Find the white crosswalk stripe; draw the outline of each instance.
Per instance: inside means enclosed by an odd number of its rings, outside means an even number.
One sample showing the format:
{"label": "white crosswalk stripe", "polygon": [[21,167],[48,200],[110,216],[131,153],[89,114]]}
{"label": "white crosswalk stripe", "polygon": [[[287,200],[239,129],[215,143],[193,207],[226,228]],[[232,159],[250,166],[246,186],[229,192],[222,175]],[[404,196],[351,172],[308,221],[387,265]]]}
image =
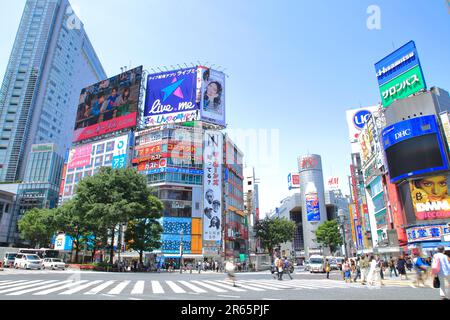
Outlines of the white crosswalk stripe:
{"label": "white crosswalk stripe", "polygon": [[137,281],[131,293],[132,294],[143,294],[144,292],[145,285],[145,281]]}
{"label": "white crosswalk stripe", "polygon": [[26,280],[18,280],[16,281],[6,281],[5,283],[1,283],[0,285],[0,289],[5,288],[10,285],[20,283],[26,282]]}
{"label": "white crosswalk stripe", "polygon": [[244,283],[246,284],[250,284],[255,287],[271,290],[277,291],[283,289],[281,289],[277,287],[260,282],[245,281],[242,281],[242,282],[238,282],[239,284],[243,282]]}
{"label": "white crosswalk stripe", "polygon": [[98,283],[102,282],[101,280],[97,280],[95,281],[89,282],[89,283],[77,286],[76,287],[60,293],[58,294],[62,295],[70,295],[81,291]]}
{"label": "white crosswalk stripe", "polygon": [[62,290],[68,288],[77,286],[84,283],[88,281],[89,280],[82,280],[80,281],[72,282],[58,287],[42,291],[32,294],[35,295],[45,295]]}
{"label": "white crosswalk stripe", "polygon": [[9,288],[22,286],[26,284],[38,283],[42,281],[43,280],[36,280],[30,281],[23,280],[19,281],[15,281],[14,283],[10,283],[6,285],[1,287],[0,293],[5,289]]}
{"label": "white crosswalk stripe", "polygon": [[131,281],[124,281],[120,283],[114,288],[110,291],[107,293],[113,295],[117,295],[121,293]]}
{"label": "white crosswalk stripe", "polygon": [[167,285],[176,293],[186,293],[186,291],[182,288],[176,284],[172,281],[166,281]]}
{"label": "white crosswalk stripe", "polygon": [[14,296],[23,295],[32,292],[40,290],[54,287],[59,285],[62,283],[66,283],[71,281],[72,280],[67,280],[62,282],[56,283],[52,283],[44,286],[40,286],[36,288],[27,289],[11,293],[7,294],[8,295]]}
{"label": "white crosswalk stripe", "polygon": [[160,294],[164,293],[164,290],[161,285],[158,281],[151,281],[152,287],[152,292],[155,294]]}
{"label": "white crosswalk stripe", "polygon": [[94,288],[93,288],[89,291],[83,294],[88,295],[93,295],[97,294],[113,284],[116,281],[108,281],[104,283]]}
{"label": "white crosswalk stripe", "polygon": [[192,280],[194,283],[207,288],[215,292],[223,293],[228,291],[225,290],[220,288],[217,288],[213,286],[206,283],[200,282],[202,281]]}
{"label": "white crosswalk stripe", "polygon": [[228,284],[220,283],[219,281],[215,281],[205,280],[204,282],[208,283],[209,284],[215,285],[226,289],[237,292],[244,292],[247,290],[240,289],[242,288],[234,287],[229,281]]}
{"label": "white crosswalk stripe", "polygon": [[[241,288],[247,289],[253,291],[266,291],[263,289],[252,286],[246,285],[248,284],[244,284],[240,282],[236,284],[238,285],[240,289]],[[221,280],[223,281],[219,281],[217,282],[226,283],[226,281]]]}
{"label": "white crosswalk stripe", "polygon": [[207,291],[187,281],[177,281],[192,290],[196,293],[207,293]]}
{"label": "white crosswalk stripe", "polygon": [[31,282],[25,285],[17,286],[5,290],[1,290],[0,293],[5,293],[12,292],[18,290],[26,289],[32,287],[38,286],[44,284],[55,282],[58,280],[51,280],[45,281],[39,280],[37,281],[31,281],[35,283],[30,284]]}

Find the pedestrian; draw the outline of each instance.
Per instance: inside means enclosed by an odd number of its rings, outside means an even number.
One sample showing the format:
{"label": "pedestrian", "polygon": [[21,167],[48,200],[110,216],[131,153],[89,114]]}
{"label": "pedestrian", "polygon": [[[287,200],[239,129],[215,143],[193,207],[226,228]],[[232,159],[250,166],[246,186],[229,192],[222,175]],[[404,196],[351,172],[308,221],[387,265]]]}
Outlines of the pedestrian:
{"label": "pedestrian", "polygon": [[369,260],[366,255],[362,255],[361,258],[360,262],[361,278],[361,284],[364,285],[366,284],[368,274],[369,270]]}
{"label": "pedestrian", "polygon": [[397,262],[397,269],[400,275],[400,280],[403,280],[403,275],[405,278],[405,280],[409,280],[408,279],[406,272],[406,261],[404,256],[402,255],[401,255]]}
{"label": "pedestrian", "polygon": [[384,260],[380,258],[378,263],[379,265],[380,272],[380,276],[381,280],[384,280],[385,263],[385,261]]}
{"label": "pedestrian", "polygon": [[227,280],[229,280],[233,282],[233,287],[236,287],[236,282],[235,284],[236,279],[235,272],[235,267],[234,262],[233,264],[231,257],[226,263],[225,268],[227,275]]}
{"label": "pedestrian", "polygon": [[350,267],[351,273],[350,282],[354,282],[353,278],[357,275],[356,264],[354,259],[350,259]]}
{"label": "pedestrian", "polygon": [[351,266],[349,261],[346,257],[343,263],[342,268],[344,275],[344,279],[346,283],[349,282],[351,282]]}
{"label": "pedestrian", "polygon": [[416,273],[416,284],[419,288],[421,281],[423,285],[425,288],[425,281],[427,277],[428,270],[430,266],[426,264],[426,262],[420,257],[419,253],[415,253],[413,257],[413,267]]}
{"label": "pedestrian", "polygon": [[284,272],[289,276],[292,281],[293,279],[293,278],[290,271],[290,264],[289,260],[285,257],[284,262]]}
{"label": "pedestrian", "polygon": [[406,260],[406,268],[409,270],[407,271],[412,271],[413,265],[412,260],[410,256],[408,256]]}
{"label": "pedestrian", "polygon": [[284,280],[282,279],[283,273],[283,262],[281,258],[279,257],[278,256],[275,264],[275,265],[277,269],[278,279],[280,281]]}
{"label": "pedestrian", "polygon": [[398,276],[396,268],[396,264],[394,258],[391,256],[389,260],[388,265],[390,272],[390,278],[392,278],[392,274],[394,273],[395,277],[399,277]]}
{"label": "pedestrian", "polygon": [[355,275],[353,279],[353,282],[357,282],[357,279],[360,278],[361,278],[360,260],[360,257],[357,257],[356,262],[355,260],[356,271]]}
{"label": "pedestrian", "polygon": [[198,261],[197,264],[198,273],[200,274],[201,272],[201,261]]}
{"label": "pedestrian", "polygon": [[368,278],[368,284],[374,286],[377,281],[381,284],[379,285],[384,285],[382,281],[380,273],[381,263],[379,256],[374,256],[376,257],[371,256],[369,260],[370,262],[370,268]]}
{"label": "pedestrian", "polygon": [[439,280],[440,296],[442,300],[450,300],[450,263],[449,256],[443,253],[446,251],[444,246],[440,245],[437,249],[438,253],[433,256],[432,269],[433,274],[436,275]]}
{"label": "pedestrian", "polygon": [[[331,268],[330,263],[328,259],[327,260],[326,258],[324,267],[327,277],[327,279],[329,279],[329,275]],[[292,280],[292,277],[291,278]]]}

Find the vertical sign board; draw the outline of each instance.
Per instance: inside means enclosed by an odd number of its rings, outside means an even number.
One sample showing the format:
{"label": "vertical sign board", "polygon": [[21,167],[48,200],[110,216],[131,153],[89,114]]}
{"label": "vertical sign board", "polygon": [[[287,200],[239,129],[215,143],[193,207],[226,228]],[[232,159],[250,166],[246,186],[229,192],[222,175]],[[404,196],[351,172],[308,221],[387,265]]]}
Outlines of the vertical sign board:
{"label": "vertical sign board", "polygon": [[361,132],[367,122],[374,112],[378,110],[379,106],[372,106],[368,107],[350,110],[346,111],[347,122],[349,133],[349,138],[351,145],[352,153],[360,153],[360,148],[358,143],[358,139]]}
{"label": "vertical sign board", "polygon": [[202,121],[209,122],[217,125],[226,126],[225,110],[225,74],[221,72],[203,67],[199,67],[199,72],[198,76],[201,77],[200,102],[201,115]]}
{"label": "vertical sign board", "polygon": [[411,41],[393,52],[375,64],[375,67],[383,105],[384,107],[388,107],[395,100],[404,98],[426,88],[426,84],[424,78],[418,54],[414,41]]}
{"label": "vertical sign board", "polygon": [[206,241],[216,241],[219,246],[221,239],[222,209],[222,177],[223,141],[222,133],[218,131],[206,130],[205,132],[204,145],[204,180],[203,184],[204,188],[204,198],[203,231],[203,239]]}

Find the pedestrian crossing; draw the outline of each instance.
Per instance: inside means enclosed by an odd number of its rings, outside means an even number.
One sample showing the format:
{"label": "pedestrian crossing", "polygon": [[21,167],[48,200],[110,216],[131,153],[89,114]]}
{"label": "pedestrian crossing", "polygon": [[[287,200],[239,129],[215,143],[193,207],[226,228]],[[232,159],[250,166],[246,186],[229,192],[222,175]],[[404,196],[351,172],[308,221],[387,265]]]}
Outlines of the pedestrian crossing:
{"label": "pedestrian crossing", "polygon": [[170,280],[160,281],[154,280],[148,281],[140,280],[136,281],[126,280],[79,280],[69,279],[64,281],[58,280],[4,280],[0,281],[0,296],[21,296],[42,296],[53,295],[66,296],[77,295],[90,296],[103,294],[116,296],[121,295],[140,296],[138,295],[189,294],[214,294],[254,292],[289,290],[309,290],[332,289],[363,288],[363,286],[356,284],[347,284],[339,281],[325,280],[294,280],[278,281],[270,279],[246,280],[236,281],[236,287],[229,280]]}

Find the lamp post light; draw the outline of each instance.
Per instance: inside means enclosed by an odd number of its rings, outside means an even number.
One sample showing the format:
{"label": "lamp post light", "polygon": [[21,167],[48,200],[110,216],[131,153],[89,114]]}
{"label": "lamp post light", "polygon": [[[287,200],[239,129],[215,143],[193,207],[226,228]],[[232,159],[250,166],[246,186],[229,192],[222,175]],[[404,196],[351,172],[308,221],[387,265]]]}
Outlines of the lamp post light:
{"label": "lamp post light", "polygon": [[180,231],[180,239],[181,237],[180,246],[180,274],[182,274],[183,268],[183,247],[184,233],[182,228]]}

